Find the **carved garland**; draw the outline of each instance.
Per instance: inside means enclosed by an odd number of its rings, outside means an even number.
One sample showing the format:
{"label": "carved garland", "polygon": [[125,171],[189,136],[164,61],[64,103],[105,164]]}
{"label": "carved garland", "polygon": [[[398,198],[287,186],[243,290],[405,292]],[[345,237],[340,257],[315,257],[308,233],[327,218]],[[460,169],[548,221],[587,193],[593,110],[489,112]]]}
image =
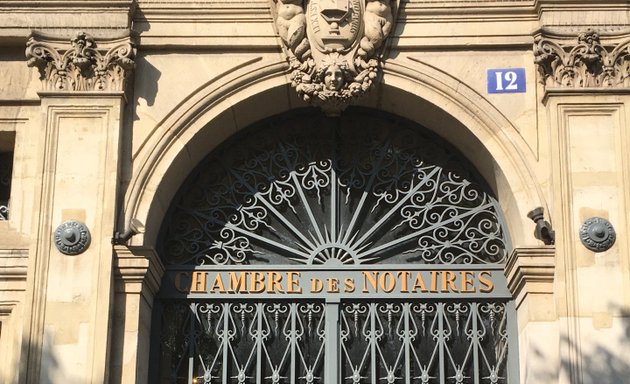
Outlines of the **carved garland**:
{"label": "carved garland", "polygon": [[28,67],[38,67],[44,90],[49,91],[124,91],[129,77],[134,67],[135,48],[128,37],[99,44],[88,34],[80,32],[68,43],[50,40],[38,35],[31,35],[27,43],[26,54]]}
{"label": "carved garland", "polygon": [[304,100],[320,106],[327,114],[336,115],[347,106],[351,100],[364,94],[370,89],[374,80],[377,76],[381,64],[379,54],[385,40],[392,30],[397,8],[397,0],[274,0],[271,5],[276,28],[281,39],[292,70],[292,85]]}
{"label": "carved garland", "polygon": [[548,88],[575,88],[598,87],[605,88],[630,86],[630,39],[614,47],[610,45],[604,46],[600,41],[600,36],[596,31],[590,29],[579,35],[575,46],[561,45],[543,37],[536,38],[534,45],[535,63],[538,69],[540,82]]}

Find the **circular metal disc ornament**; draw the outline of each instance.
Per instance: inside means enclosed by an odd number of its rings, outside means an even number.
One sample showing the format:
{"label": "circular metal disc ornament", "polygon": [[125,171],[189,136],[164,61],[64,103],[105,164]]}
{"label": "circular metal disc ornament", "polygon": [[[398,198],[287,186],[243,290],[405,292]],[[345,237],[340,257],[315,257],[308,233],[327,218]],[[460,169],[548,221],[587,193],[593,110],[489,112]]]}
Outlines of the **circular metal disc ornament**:
{"label": "circular metal disc ornament", "polygon": [[586,220],[581,227],[579,233],[581,241],[585,247],[594,252],[603,252],[611,248],[616,239],[616,233],[611,223],[605,219],[597,217],[593,217]]}
{"label": "circular metal disc ornament", "polygon": [[91,239],[90,233],[86,225],[77,221],[66,221],[57,227],[54,234],[54,241],[57,248],[61,253],[68,255],[76,255],[84,252],[89,247]]}

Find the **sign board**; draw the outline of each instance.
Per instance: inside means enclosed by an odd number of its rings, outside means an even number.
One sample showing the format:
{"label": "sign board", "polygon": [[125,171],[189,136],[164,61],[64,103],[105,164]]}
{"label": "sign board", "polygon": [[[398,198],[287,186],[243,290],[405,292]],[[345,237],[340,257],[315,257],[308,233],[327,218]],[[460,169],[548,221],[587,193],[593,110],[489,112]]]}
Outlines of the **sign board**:
{"label": "sign board", "polygon": [[500,268],[470,266],[455,268],[440,266],[434,268],[418,268],[413,265],[399,265],[395,266],[357,266],[335,269],[325,268],[320,269],[316,266],[287,268],[283,266],[277,269],[238,266],[173,270],[167,272],[164,277],[162,293],[163,298],[248,298],[261,297],[308,298],[335,297],[339,299],[362,298],[416,298],[479,297],[510,297],[503,272]]}
{"label": "sign board", "polygon": [[526,92],[526,77],[524,68],[509,68],[507,69],[488,69],[487,74],[487,85],[488,93],[492,94],[499,93],[522,93]]}

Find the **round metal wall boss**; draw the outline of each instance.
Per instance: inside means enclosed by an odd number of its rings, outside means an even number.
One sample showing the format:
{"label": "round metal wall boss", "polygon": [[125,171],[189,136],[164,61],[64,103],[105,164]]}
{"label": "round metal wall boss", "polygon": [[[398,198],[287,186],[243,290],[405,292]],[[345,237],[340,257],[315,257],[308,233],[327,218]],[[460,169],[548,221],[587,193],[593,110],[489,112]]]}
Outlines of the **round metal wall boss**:
{"label": "round metal wall boss", "polygon": [[90,245],[91,238],[90,233],[86,225],[77,221],[66,221],[57,227],[54,233],[54,241],[57,248],[61,253],[68,255],[75,255],[83,253]]}
{"label": "round metal wall boss", "polygon": [[580,239],[584,246],[590,250],[596,252],[603,252],[611,248],[616,239],[616,233],[611,223],[606,219],[598,217],[593,217],[586,220],[581,227],[579,233]]}

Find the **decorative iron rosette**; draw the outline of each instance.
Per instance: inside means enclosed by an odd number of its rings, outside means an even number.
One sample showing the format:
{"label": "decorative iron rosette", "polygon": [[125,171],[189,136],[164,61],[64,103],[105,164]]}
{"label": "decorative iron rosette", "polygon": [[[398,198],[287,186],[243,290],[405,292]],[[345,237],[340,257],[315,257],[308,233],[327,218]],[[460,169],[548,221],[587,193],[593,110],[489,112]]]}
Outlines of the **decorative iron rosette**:
{"label": "decorative iron rosette", "polygon": [[91,240],[91,236],[88,228],[84,223],[72,220],[63,223],[58,226],[54,233],[54,242],[58,250],[62,253],[68,255],[77,255],[82,253],[89,247]]}
{"label": "decorative iron rosette", "polygon": [[606,219],[598,217],[591,217],[584,222],[580,228],[579,233],[580,239],[583,245],[588,249],[595,252],[603,252],[611,248],[614,244],[616,240],[616,233],[611,223]]}
{"label": "decorative iron rosette", "polygon": [[274,0],[271,7],[276,27],[292,70],[292,85],[304,100],[320,106],[328,115],[338,115],[348,104],[351,100],[364,94],[369,90],[378,74],[381,62],[380,56],[384,42],[392,30],[398,6],[397,0]]}

